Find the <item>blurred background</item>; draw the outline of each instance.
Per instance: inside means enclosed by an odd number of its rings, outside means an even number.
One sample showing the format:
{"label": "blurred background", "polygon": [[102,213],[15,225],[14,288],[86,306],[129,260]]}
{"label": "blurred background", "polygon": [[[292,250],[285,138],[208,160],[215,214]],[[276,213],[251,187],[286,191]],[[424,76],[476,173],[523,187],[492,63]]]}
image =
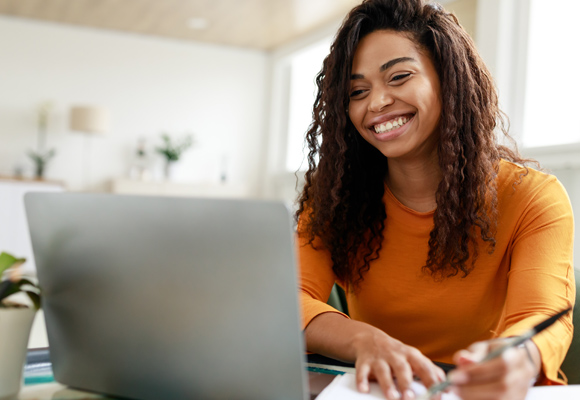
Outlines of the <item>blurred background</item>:
{"label": "blurred background", "polygon": [[[295,199],[304,167],[303,138],[309,124],[314,96],[314,77],[344,16],[359,0],[0,0],[0,224],[13,227],[0,236],[2,248],[24,256],[30,253],[21,204],[22,193],[31,190],[62,190],[163,195]],[[512,133],[524,155],[536,158],[564,183],[576,209],[580,209],[580,125],[574,120],[580,105],[579,55],[569,45],[580,41],[574,18],[580,13],[580,2],[573,0],[457,0],[439,2],[454,13],[476,42],[498,85],[503,110],[509,115]]]}

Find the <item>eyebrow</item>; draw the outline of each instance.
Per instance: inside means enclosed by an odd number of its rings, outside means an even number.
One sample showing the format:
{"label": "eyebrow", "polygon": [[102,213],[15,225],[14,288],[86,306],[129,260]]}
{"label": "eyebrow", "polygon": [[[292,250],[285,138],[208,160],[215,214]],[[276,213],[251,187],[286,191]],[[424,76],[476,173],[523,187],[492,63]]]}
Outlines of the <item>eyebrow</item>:
{"label": "eyebrow", "polygon": [[[381,72],[385,71],[397,64],[403,62],[412,62],[416,63],[417,62],[414,58],[408,57],[400,57],[389,61],[381,66],[379,69],[380,73]],[[359,74],[352,74],[351,76],[351,80],[359,79],[363,79],[365,75]]]}

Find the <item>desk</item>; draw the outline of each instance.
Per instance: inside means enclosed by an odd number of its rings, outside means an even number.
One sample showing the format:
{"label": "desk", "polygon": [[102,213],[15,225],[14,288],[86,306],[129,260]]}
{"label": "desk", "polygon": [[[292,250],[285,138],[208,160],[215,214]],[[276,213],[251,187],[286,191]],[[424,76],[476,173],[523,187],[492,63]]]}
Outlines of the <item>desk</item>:
{"label": "desk", "polygon": [[[20,400],[72,400],[107,399],[107,397],[71,389],[57,383],[49,383],[25,386],[21,391],[17,399]],[[317,372],[308,372],[311,399],[313,399],[334,379],[334,375],[325,374]]]}
{"label": "desk", "polygon": [[[24,387],[17,400],[81,400],[106,399],[106,397],[94,394],[69,389],[57,383],[42,384],[29,386]],[[560,399],[564,397],[558,395],[557,391],[562,391],[563,396],[572,399],[580,398],[580,385],[573,385],[575,386],[547,387],[541,388],[531,396],[527,396],[532,400],[545,400]],[[318,394],[334,379],[334,375],[323,374],[315,372],[309,372],[310,391],[311,399],[315,399]],[[544,398],[543,394],[544,389],[550,391]]]}
{"label": "desk", "polygon": [[[107,397],[95,394],[74,390],[57,383],[52,382],[25,386],[16,400],[77,400],[100,399],[108,399]],[[353,373],[354,369],[347,364],[336,362],[332,365],[323,361],[330,359],[316,355],[309,355],[308,364],[308,376],[311,400],[315,399],[333,380],[337,373],[345,372]],[[530,392],[527,398],[529,400],[580,399],[580,385],[575,385],[571,386],[565,386],[539,387]],[[46,362],[48,355],[47,351],[39,350],[37,353],[29,352],[29,359],[31,363],[39,363]],[[52,373],[49,366],[48,378],[52,381]],[[33,380],[27,382],[36,382]]]}

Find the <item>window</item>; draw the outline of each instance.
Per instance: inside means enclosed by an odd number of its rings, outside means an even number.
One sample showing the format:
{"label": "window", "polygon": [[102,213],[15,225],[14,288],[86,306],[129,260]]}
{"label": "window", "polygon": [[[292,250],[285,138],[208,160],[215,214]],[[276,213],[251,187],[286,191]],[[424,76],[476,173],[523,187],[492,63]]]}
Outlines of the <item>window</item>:
{"label": "window", "polygon": [[290,82],[286,160],[285,166],[287,171],[292,172],[307,169],[305,135],[312,120],[312,109],[316,94],[315,78],[321,69],[324,58],[328,55],[332,37],[328,37],[294,54],[290,63]]}
{"label": "window", "polygon": [[580,38],[580,31],[577,27],[580,10],[580,1],[552,0],[548,3],[544,0],[531,0],[530,7],[526,86],[522,140],[523,147],[537,147],[580,142],[580,125],[576,120],[580,111],[580,55],[577,49]]}

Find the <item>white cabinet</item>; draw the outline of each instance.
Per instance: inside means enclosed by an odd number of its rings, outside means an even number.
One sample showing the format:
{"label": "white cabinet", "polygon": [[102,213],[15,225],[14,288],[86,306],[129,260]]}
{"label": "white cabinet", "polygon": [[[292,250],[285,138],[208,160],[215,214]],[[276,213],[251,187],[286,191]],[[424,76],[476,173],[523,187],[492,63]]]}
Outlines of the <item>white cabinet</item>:
{"label": "white cabinet", "polygon": [[166,181],[145,181],[126,179],[117,179],[112,181],[111,186],[112,193],[119,194],[130,194],[141,195],[164,196],[193,197],[215,197],[222,198],[226,197],[235,198],[240,198],[249,197],[250,194],[245,186],[231,183],[217,184],[219,183],[181,183]]}
{"label": "white cabinet", "polygon": [[60,192],[64,190],[64,185],[58,182],[27,180],[0,178],[0,252],[5,251],[19,257],[24,257],[28,260],[23,266],[26,271],[35,271],[35,266],[28,228],[23,199],[26,192]]}

